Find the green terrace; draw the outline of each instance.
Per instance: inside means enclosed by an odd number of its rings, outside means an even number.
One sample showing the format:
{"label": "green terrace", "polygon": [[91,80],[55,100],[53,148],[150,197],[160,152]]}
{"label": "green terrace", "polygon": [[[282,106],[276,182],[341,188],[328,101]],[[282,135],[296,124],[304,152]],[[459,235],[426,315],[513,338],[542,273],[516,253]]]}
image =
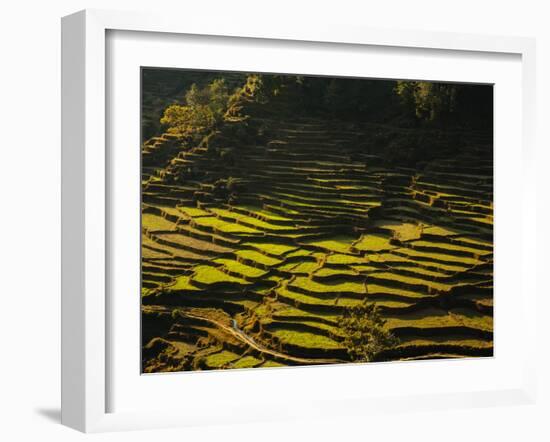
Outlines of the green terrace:
{"label": "green terrace", "polygon": [[[461,158],[433,161],[418,170],[414,167],[394,167],[373,153],[358,152],[355,141],[371,140],[373,130],[384,132],[385,128],[358,124],[353,127],[319,117],[294,121],[265,117],[252,119],[251,124],[266,123],[266,143],[244,143],[235,148],[223,137],[220,150],[240,149],[230,165],[211,158],[207,145],[184,150],[174,147],[179,141],[167,135],[144,144],[147,165],[143,172],[142,239],[142,306],[157,335],[144,344],[145,354],[157,354],[147,362],[150,370],[253,368],[350,361],[344,345],[340,321],[345,313],[366,301],[376,303],[388,329],[399,339],[399,344],[380,356],[384,360],[493,355],[492,265],[493,249],[492,163],[478,158],[475,150]],[[246,184],[229,196],[216,193],[216,181],[232,177]],[[188,178],[189,169],[197,174]]]}

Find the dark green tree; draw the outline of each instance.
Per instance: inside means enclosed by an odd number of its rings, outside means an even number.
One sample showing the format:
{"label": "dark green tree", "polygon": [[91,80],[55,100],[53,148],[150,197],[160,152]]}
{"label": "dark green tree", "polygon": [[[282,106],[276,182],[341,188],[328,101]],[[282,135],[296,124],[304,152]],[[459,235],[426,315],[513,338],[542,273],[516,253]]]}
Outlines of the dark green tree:
{"label": "dark green tree", "polygon": [[409,112],[415,115],[418,120],[426,122],[446,122],[455,111],[457,102],[457,85],[442,83],[419,81],[398,81],[396,85],[396,92]]}
{"label": "dark green tree", "polygon": [[227,87],[223,79],[216,79],[203,88],[199,88],[194,83],[185,95],[185,105],[175,104],[167,107],[161,119],[161,124],[167,126],[167,132],[176,134],[194,141],[198,141],[218,124],[222,121],[227,108],[230,95]]}
{"label": "dark green tree", "polygon": [[378,355],[384,350],[391,348],[398,344],[398,340],[385,326],[386,322],[380,315],[376,304],[365,301],[347,310],[339,321],[339,327],[344,333],[344,339],[343,343],[347,349],[349,355],[353,361],[360,362],[369,362],[375,360]]}

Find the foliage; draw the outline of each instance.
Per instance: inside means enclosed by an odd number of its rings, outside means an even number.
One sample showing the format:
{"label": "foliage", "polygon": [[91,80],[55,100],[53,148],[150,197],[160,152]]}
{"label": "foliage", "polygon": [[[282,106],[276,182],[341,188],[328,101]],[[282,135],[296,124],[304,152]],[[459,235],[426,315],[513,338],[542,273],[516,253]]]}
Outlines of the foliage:
{"label": "foliage", "polygon": [[228,109],[236,116],[241,109],[243,104],[247,102],[257,101],[258,102],[265,102],[268,98],[265,96],[266,88],[264,84],[263,76],[256,74],[247,75],[247,79],[243,87],[239,89],[229,98]]}
{"label": "foliage", "polygon": [[348,309],[339,321],[339,327],[343,332],[345,337],[343,342],[348,351],[349,356],[356,362],[368,362],[372,361],[384,350],[394,347],[398,342],[397,338],[389,331],[385,327],[386,321],[379,315],[377,304],[364,302]]}
{"label": "foliage", "polygon": [[397,81],[395,88],[396,93],[401,99],[406,109],[415,115],[418,120],[432,122],[445,122],[449,120],[451,115],[455,112],[457,99],[457,86],[450,84],[420,81]]}
{"label": "foliage", "polygon": [[263,135],[263,127],[253,127],[249,126],[250,114],[252,110],[261,111],[261,106],[266,104],[280,93],[281,83],[280,82],[288,76],[249,74],[243,86],[235,91],[228,99],[227,111],[224,116],[225,123],[239,123],[235,124],[226,125],[226,129],[232,138],[244,141],[249,141],[260,142]]}
{"label": "foliage", "polygon": [[[257,121],[250,119],[251,115],[262,116],[266,111],[266,104],[283,104],[290,115],[329,114],[339,120],[377,122],[400,127],[412,127],[419,124],[445,128],[453,126],[477,128],[490,128],[492,124],[492,87],[479,85],[455,84],[421,81],[403,81],[285,75],[248,74],[237,80],[230,74],[218,75],[217,79],[206,78],[210,83],[206,84],[193,76],[193,85],[188,86],[182,103],[172,104],[165,109],[160,123],[169,131],[197,142],[224,123],[223,137],[241,142],[261,142],[263,128]],[[243,85],[231,92],[228,84],[234,85],[236,80],[242,82],[246,78]]]}
{"label": "foliage", "polygon": [[414,115],[418,121],[438,126],[462,126],[491,129],[493,119],[493,90],[491,86],[415,81],[397,81],[395,91],[404,107],[402,111],[405,115]]}
{"label": "foliage", "polygon": [[[194,84],[186,92],[183,104],[172,104],[166,108],[160,122],[164,125],[168,132],[176,134],[195,143],[200,143],[201,147],[206,147],[210,154],[214,154],[231,166],[234,162],[234,155],[228,150],[220,151],[215,149],[220,141],[241,142],[260,141],[262,133],[258,128],[251,128],[248,124],[248,110],[251,105],[266,103],[273,92],[273,80],[260,75],[252,74],[247,76],[242,87],[237,88],[231,94],[224,78],[216,79],[202,88]],[[224,131],[219,131],[223,123]]]}
{"label": "foliage", "polygon": [[212,128],[215,122],[214,114],[211,111],[208,106],[199,105],[194,107],[190,106],[171,105],[166,109],[160,123],[168,126],[168,132],[176,134],[185,137],[189,137],[195,140],[199,139],[208,129]]}
{"label": "foliage", "polygon": [[167,127],[169,133],[173,133],[196,142],[213,130],[222,120],[228,104],[229,98],[229,91],[224,79],[216,79],[204,88],[200,88],[194,83],[185,95],[185,105],[175,104],[171,105],[166,108],[161,119],[161,124]]}

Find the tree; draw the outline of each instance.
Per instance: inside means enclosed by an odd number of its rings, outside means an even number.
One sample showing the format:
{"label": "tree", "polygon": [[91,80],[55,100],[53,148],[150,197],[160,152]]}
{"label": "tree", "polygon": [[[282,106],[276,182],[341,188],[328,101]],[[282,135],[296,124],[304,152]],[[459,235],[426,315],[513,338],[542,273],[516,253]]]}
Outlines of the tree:
{"label": "tree", "polygon": [[165,111],[160,123],[168,126],[168,132],[172,133],[198,141],[206,132],[214,126],[215,120],[214,115],[208,106],[200,105],[192,107],[190,106],[170,105]]}
{"label": "tree", "polygon": [[225,112],[227,108],[229,97],[228,87],[223,79],[218,79],[201,89],[194,84],[190,88],[185,95],[185,105],[175,104],[166,108],[160,122],[164,125],[168,127],[168,132],[177,134],[183,137],[191,138],[194,141],[198,141],[218,124],[222,121]]}
{"label": "tree", "polygon": [[244,108],[254,103],[260,103],[265,104],[268,100],[273,89],[273,80],[269,76],[265,76],[258,74],[249,74],[243,86],[235,91],[232,95],[228,97],[227,104],[227,110],[224,116],[225,121],[241,122],[249,119]]}
{"label": "tree", "polygon": [[344,333],[344,344],[352,360],[358,362],[369,362],[374,360],[383,350],[391,348],[398,344],[398,340],[390,331],[385,328],[386,321],[381,317],[375,304],[365,301],[360,304],[351,308],[347,309],[339,323],[340,328]]}
{"label": "tree", "polygon": [[395,89],[403,104],[409,113],[414,115],[418,120],[430,122],[446,122],[455,111],[457,99],[457,86],[450,84],[419,81],[397,81]]}

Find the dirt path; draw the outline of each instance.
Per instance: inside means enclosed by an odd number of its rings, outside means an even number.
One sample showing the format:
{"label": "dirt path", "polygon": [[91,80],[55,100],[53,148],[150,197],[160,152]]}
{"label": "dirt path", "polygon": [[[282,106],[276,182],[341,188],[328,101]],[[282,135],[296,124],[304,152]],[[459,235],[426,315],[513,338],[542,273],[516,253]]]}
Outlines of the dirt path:
{"label": "dirt path", "polygon": [[[187,312],[183,310],[178,310],[179,316],[205,321],[220,329],[232,335],[240,341],[259,352],[269,355],[276,359],[288,361],[300,364],[318,365],[321,364],[332,364],[344,362],[344,361],[337,359],[323,359],[301,358],[285,354],[269,348],[257,342],[243,331],[239,329],[235,320],[231,318],[231,326],[228,326],[214,319],[207,317]],[[163,311],[171,314],[172,310],[161,306],[147,306],[147,308],[158,312]]]}

